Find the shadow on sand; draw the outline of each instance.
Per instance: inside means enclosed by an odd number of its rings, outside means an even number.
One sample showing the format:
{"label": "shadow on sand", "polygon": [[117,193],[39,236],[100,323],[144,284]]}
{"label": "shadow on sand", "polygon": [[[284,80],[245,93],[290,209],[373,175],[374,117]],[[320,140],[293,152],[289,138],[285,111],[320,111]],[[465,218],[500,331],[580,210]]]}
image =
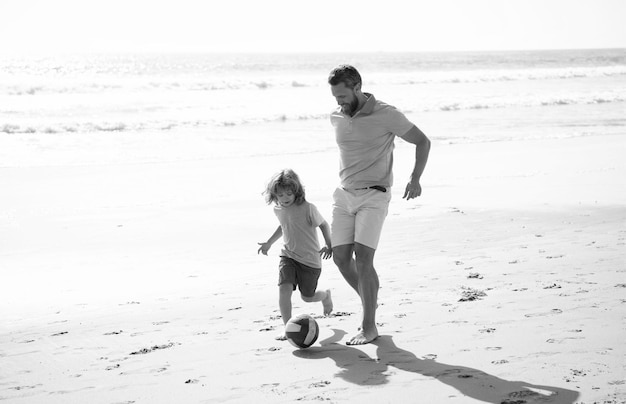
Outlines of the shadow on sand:
{"label": "shadow on sand", "polygon": [[578,392],[550,386],[537,385],[520,381],[508,381],[476,369],[441,363],[434,360],[418,358],[412,353],[396,346],[391,336],[381,336],[373,343],[377,348],[377,358],[373,358],[356,347],[337,343],[346,335],[345,331],[333,329],[334,335],[320,342],[321,347],[312,347],[308,349],[294,351],[294,355],[304,359],[320,359],[329,358],[335,361],[340,370],[336,376],[352,383],[363,385],[382,385],[388,382],[388,372],[390,367],[422,376],[434,378],[454,388],[464,395],[487,403],[506,404],[541,403],[572,404],[578,397]]}

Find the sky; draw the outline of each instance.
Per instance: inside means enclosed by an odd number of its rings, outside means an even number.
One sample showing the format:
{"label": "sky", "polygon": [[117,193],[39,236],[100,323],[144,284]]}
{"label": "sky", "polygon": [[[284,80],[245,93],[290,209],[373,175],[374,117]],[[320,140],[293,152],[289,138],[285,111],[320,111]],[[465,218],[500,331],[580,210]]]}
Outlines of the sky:
{"label": "sky", "polygon": [[448,51],[602,48],[626,48],[626,0],[429,0],[196,0],[0,0],[0,53],[151,52],[293,52]]}

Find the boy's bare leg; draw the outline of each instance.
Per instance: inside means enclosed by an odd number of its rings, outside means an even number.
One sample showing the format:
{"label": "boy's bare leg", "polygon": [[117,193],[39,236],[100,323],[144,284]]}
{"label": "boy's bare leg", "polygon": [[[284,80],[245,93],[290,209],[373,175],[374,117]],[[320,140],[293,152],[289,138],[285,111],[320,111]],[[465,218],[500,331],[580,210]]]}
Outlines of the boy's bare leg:
{"label": "boy's bare leg", "polygon": [[331,290],[329,289],[325,291],[326,296],[322,301],[324,313],[325,317],[331,314],[333,310],[333,304],[331,294]]}
{"label": "boy's bare leg", "polygon": [[330,288],[324,291],[316,291],[313,296],[309,297],[302,295],[302,299],[306,302],[316,302],[321,301],[323,305],[323,311],[325,316],[330,315],[333,309],[333,305]]}
{"label": "boy's bare leg", "polygon": [[[293,285],[289,284],[283,284],[279,286],[279,307],[284,325],[288,322],[292,315],[292,306],[291,299],[293,291]],[[287,338],[285,334],[284,327],[283,331],[274,338],[280,340],[286,340]]]}

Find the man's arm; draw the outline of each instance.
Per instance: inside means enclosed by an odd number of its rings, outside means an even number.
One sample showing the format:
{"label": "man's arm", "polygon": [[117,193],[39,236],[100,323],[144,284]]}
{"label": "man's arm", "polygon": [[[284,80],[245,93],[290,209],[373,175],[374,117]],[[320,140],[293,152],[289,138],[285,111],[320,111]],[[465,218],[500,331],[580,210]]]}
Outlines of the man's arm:
{"label": "man's arm", "polygon": [[415,163],[410,180],[406,187],[403,197],[408,200],[420,196],[422,191],[420,183],[420,179],[427,163],[430,150],[431,142],[421,130],[414,125],[402,138],[406,141],[415,145],[416,144]]}

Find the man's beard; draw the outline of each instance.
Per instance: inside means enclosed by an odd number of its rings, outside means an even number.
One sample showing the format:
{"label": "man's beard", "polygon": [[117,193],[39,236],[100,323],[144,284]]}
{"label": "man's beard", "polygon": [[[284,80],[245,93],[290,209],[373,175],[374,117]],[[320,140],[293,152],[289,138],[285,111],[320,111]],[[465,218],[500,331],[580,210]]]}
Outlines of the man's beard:
{"label": "man's beard", "polygon": [[352,116],[356,111],[358,107],[359,103],[358,97],[354,94],[355,95],[353,101],[349,103],[351,104],[346,105],[342,105],[342,110],[344,114]]}

